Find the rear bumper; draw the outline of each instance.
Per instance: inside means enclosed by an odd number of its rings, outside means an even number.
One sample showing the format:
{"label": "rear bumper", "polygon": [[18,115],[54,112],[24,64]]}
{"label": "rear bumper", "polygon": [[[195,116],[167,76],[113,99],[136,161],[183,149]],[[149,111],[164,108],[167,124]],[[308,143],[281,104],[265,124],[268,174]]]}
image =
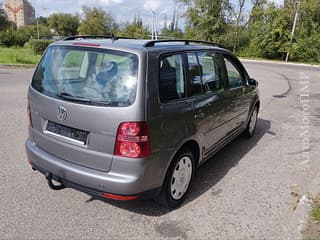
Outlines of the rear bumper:
{"label": "rear bumper", "polygon": [[32,167],[45,175],[48,173],[52,174],[53,179],[57,180],[62,183],[67,187],[69,187],[94,195],[102,196],[104,193],[108,193],[125,196],[132,195],[138,196],[138,198],[148,198],[156,196],[161,191],[161,183],[157,186],[149,185],[150,181],[145,176],[143,167],[137,171],[137,175],[127,175],[111,171],[107,172],[100,171],[74,164],[61,159],[41,149],[35,144],[31,140],[27,140],[25,144],[28,160]]}

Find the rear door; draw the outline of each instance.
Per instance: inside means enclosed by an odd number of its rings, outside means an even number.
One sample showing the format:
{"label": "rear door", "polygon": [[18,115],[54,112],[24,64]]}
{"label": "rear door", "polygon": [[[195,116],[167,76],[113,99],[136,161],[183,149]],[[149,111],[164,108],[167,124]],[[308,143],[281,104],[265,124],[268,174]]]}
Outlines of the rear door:
{"label": "rear door", "polygon": [[[148,85],[149,83],[148,116],[148,121],[150,128],[150,132],[152,141],[153,151],[159,152],[160,158],[159,163],[164,162],[170,159],[172,153],[179,149],[182,143],[194,132],[193,119],[192,99],[187,97],[186,78],[186,64],[185,55],[182,51],[175,53],[171,53],[160,56],[159,62],[155,61],[149,69],[153,69],[149,73],[150,75]],[[160,169],[167,164],[160,164],[158,169]],[[158,57],[153,58],[157,59]]]}
{"label": "rear door", "polygon": [[205,49],[204,51],[188,52],[187,55],[189,70],[188,74],[189,78],[189,94],[192,99],[193,97],[194,120],[197,126],[199,135],[204,149],[204,154],[209,153],[219,141],[225,137],[228,131],[227,122],[227,117],[225,105],[226,104],[224,94],[224,85],[222,75],[222,65],[219,54]]}

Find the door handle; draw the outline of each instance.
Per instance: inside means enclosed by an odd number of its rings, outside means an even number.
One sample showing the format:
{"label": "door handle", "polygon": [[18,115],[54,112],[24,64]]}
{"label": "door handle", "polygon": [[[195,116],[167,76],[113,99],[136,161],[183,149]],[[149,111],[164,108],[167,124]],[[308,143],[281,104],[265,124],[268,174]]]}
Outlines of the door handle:
{"label": "door handle", "polygon": [[196,114],[194,116],[195,119],[204,119],[206,116],[206,114],[202,112],[200,112]]}

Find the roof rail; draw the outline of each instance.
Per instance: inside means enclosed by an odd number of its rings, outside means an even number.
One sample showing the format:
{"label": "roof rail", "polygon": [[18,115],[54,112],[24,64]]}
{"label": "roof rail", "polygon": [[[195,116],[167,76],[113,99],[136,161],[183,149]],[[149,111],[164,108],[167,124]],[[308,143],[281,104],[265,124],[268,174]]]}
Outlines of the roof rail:
{"label": "roof rail", "polygon": [[130,38],[124,37],[120,37],[116,36],[113,34],[109,35],[82,35],[70,36],[63,39],[63,41],[77,40],[88,39],[110,39],[114,40],[123,39],[132,39]]}
{"label": "roof rail", "polygon": [[156,43],[177,42],[182,42],[186,45],[189,45],[191,43],[195,43],[202,44],[210,46],[214,46],[224,48],[222,45],[215,43],[206,41],[196,40],[192,40],[174,39],[169,39],[165,40],[152,40],[147,42],[142,46],[147,47],[151,47],[155,46]]}

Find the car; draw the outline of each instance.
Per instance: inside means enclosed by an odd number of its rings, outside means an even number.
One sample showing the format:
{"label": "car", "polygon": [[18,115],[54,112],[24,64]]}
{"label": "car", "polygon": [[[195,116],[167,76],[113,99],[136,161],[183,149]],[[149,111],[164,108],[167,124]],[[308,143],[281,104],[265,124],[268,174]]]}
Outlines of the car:
{"label": "car", "polygon": [[51,189],[57,190],[68,187],[96,196],[118,200],[133,200],[147,198],[154,198],[162,204],[170,208],[178,207],[186,197],[197,168],[224,146],[241,134],[250,137],[254,134],[260,105],[258,82],[250,77],[238,58],[218,44],[203,41],[181,40],[149,40],[129,39],[112,36],[74,36],[53,43],[47,48],[34,73],[28,91],[29,134],[25,144],[28,161],[34,169],[45,175]]}

